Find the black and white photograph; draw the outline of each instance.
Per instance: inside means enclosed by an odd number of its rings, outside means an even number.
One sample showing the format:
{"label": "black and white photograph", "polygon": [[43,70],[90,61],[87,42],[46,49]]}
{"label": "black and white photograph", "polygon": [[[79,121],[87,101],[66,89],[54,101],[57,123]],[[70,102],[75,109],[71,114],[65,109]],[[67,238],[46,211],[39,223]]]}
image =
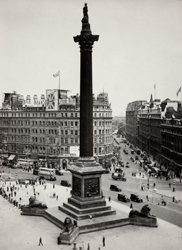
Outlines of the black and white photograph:
{"label": "black and white photograph", "polygon": [[181,250],[182,244],[182,48],[182,0],[46,0],[0,0],[0,179],[0,250],[35,250],[41,248],[47,250],[109,250],[113,249],[138,250]]}

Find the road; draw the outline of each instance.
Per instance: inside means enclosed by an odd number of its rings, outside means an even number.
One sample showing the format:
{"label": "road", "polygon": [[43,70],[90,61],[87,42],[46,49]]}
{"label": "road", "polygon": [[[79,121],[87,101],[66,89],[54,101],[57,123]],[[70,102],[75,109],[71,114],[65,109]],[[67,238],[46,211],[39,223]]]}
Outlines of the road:
{"label": "road", "polygon": [[[143,203],[138,203],[132,202],[133,208],[140,210],[144,204],[150,203],[151,211],[151,213],[155,215],[159,218],[169,222],[182,228],[182,222],[181,218],[182,214],[182,202],[178,203],[173,203],[171,197],[164,196],[164,198],[167,202],[167,206],[161,206],[157,205],[158,201],[161,197],[161,194],[154,193],[154,197],[148,190],[142,191],[141,188],[141,184],[143,183],[147,184],[148,179],[142,179],[136,178],[132,176],[132,172],[137,172],[138,165],[133,163],[130,159],[130,150],[126,144],[121,144],[121,155],[122,159],[125,163],[128,162],[130,163],[130,168],[123,167],[123,169],[125,172],[127,180],[126,182],[122,181],[116,181],[111,178],[111,174],[103,174],[102,179],[102,187],[103,193],[106,198],[111,197],[111,206],[112,204],[112,200],[121,203],[117,199],[118,192],[110,191],[110,184],[117,184],[122,190],[126,195],[130,197],[130,194],[134,192],[139,194],[141,198],[145,199]],[[161,190],[169,190],[169,184],[168,186],[169,181],[166,181],[164,178],[162,179],[153,178],[149,180],[150,186],[153,186],[154,181],[158,192]],[[28,178],[35,177],[33,174],[28,172],[21,169],[11,169],[11,170],[4,166],[5,173],[11,172],[12,177],[14,177],[17,171],[18,178],[24,177],[22,178]],[[66,172],[63,176],[57,176],[57,180],[54,182],[50,182],[55,184],[60,185],[60,181],[63,179],[67,180],[71,183],[72,176],[70,172]],[[179,190],[182,194],[182,183],[177,182],[176,185],[176,190]],[[125,146],[128,150],[129,154],[127,155],[123,153],[123,149]],[[149,195],[150,202],[146,201],[146,195]],[[128,206],[132,203],[124,203],[124,205]]]}

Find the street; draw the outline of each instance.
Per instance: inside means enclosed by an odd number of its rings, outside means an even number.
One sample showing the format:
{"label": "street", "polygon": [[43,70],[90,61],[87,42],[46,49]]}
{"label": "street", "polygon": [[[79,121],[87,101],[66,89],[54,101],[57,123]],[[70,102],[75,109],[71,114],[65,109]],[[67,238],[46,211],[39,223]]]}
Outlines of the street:
{"label": "street", "polygon": [[[118,185],[122,189],[122,193],[125,193],[129,198],[131,193],[137,193],[145,202],[141,203],[132,202],[133,208],[140,210],[144,204],[149,203],[151,207],[151,214],[155,215],[159,218],[178,226],[182,228],[182,222],[181,218],[182,212],[182,200],[178,203],[172,202],[172,196],[178,193],[182,194],[182,184],[178,181],[175,186],[176,188],[176,192],[172,194],[172,188],[173,187],[169,188],[169,181],[166,181],[164,177],[161,179],[153,177],[149,179],[150,187],[150,191],[145,189],[143,192],[141,189],[141,184],[145,183],[145,186],[147,186],[148,181],[146,173],[144,172],[146,178],[137,178],[132,176],[132,172],[136,173],[138,168],[138,164],[133,163],[130,159],[131,155],[130,154],[130,150],[126,144],[121,144],[120,154],[124,163],[129,162],[130,168],[123,167],[127,181],[113,180],[111,177],[111,173],[102,175],[102,187],[103,193],[106,198],[111,197],[111,206],[112,204],[112,200],[120,203],[117,198],[118,192],[110,191],[110,184]],[[10,170],[12,178],[14,177],[17,172],[17,178],[31,178],[36,176],[28,172],[21,169],[10,169],[4,166],[4,170],[7,174]],[[65,171],[63,176],[56,176],[57,180],[53,182],[51,181],[49,182],[59,185],[61,180],[68,180],[71,184],[71,174],[69,171]],[[164,206],[157,205],[158,201],[161,199],[162,194],[164,198],[168,205]],[[157,184],[156,185],[156,193],[152,192],[153,183]],[[128,155],[123,152],[123,148],[127,147]],[[127,203],[121,203],[127,206],[131,206],[131,202]],[[165,196],[165,192],[169,193],[170,195]],[[147,194],[149,197],[149,202],[146,198]]]}

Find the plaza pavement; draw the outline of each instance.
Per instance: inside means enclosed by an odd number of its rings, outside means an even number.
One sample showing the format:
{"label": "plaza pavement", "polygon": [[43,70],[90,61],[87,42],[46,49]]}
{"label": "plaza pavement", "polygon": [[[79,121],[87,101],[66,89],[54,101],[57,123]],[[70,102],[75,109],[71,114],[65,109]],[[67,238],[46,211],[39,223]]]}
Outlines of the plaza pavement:
{"label": "plaza pavement", "polygon": [[[108,250],[114,249],[115,250],[123,249],[128,250],[151,250],[162,250],[181,249],[182,243],[182,229],[174,225],[159,219],[158,220],[158,228],[131,226],[127,226],[84,234],[80,235],[76,240],[78,250],[82,247],[87,250],[88,242],[90,245],[90,250],[98,250],[98,248]],[[59,228],[42,217],[26,216],[20,215],[21,211],[1,196],[0,197],[0,249],[5,250],[35,250],[41,248],[48,250],[52,250],[63,249],[68,250],[73,249],[73,245],[57,245],[57,238],[60,232]],[[54,189],[52,184],[48,184],[45,190],[43,185],[39,185],[35,186],[36,192],[40,194],[36,198],[47,203],[48,207],[56,207],[67,201],[67,199],[70,195],[70,189],[56,185]],[[22,204],[28,204],[28,199],[33,193],[33,187],[28,185],[26,189],[24,184],[17,192],[16,199],[22,198]],[[126,205],[112,201],[109,204],[114,208],[119,209],[126,213],[126,217],[130,210]],[[43,242],[43,246],[38,246],[39,237],[42,237]],[[102,247],[102,237],[105,236],[106,242],[106,246]],[[58,197],[58,201],[56,198],[52,198],[54,192]],[[9,185],[8,181],[5,185]],[[14,185],[12,181],[10,185]]]}

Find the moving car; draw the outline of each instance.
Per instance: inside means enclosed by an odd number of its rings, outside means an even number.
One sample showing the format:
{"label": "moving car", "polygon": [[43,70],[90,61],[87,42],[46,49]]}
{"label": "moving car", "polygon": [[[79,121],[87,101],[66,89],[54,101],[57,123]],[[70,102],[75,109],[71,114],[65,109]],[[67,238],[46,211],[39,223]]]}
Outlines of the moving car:
{"label": "moving car", "polygon": [[140,203],[143,202],[143,199],[140,198],[138,194],[136,194],[132,193],[130,197],[130,200],[136,202]]}
{"label": "moving car", "polygon": [[125,195],[127,194],[118,194],[118,197],[117,197],[119,201],[126,202],[130,202],[130,199]]}
{"label": "moving car", "polygon": [[56,175],[58,175],[62,176],[64,174],[60,171],[62,170],[56,169],[55,172]]}
{"label": "moving car", "polygon": [[61,185],[67,187],[71,187],[71,184],[66,180],[61,180],[60,186]]}
{"label": "moving car", "polygon": [[126,179],[122,174],[118,173],[112,173],[111,177],[112,177],[113,180],[119,180],[126,181]]}
{"label": "moving car", "polygon": [[120,188],[116,185],[110,185],[110,190],[120,192],[122,191],[121,188]]}

